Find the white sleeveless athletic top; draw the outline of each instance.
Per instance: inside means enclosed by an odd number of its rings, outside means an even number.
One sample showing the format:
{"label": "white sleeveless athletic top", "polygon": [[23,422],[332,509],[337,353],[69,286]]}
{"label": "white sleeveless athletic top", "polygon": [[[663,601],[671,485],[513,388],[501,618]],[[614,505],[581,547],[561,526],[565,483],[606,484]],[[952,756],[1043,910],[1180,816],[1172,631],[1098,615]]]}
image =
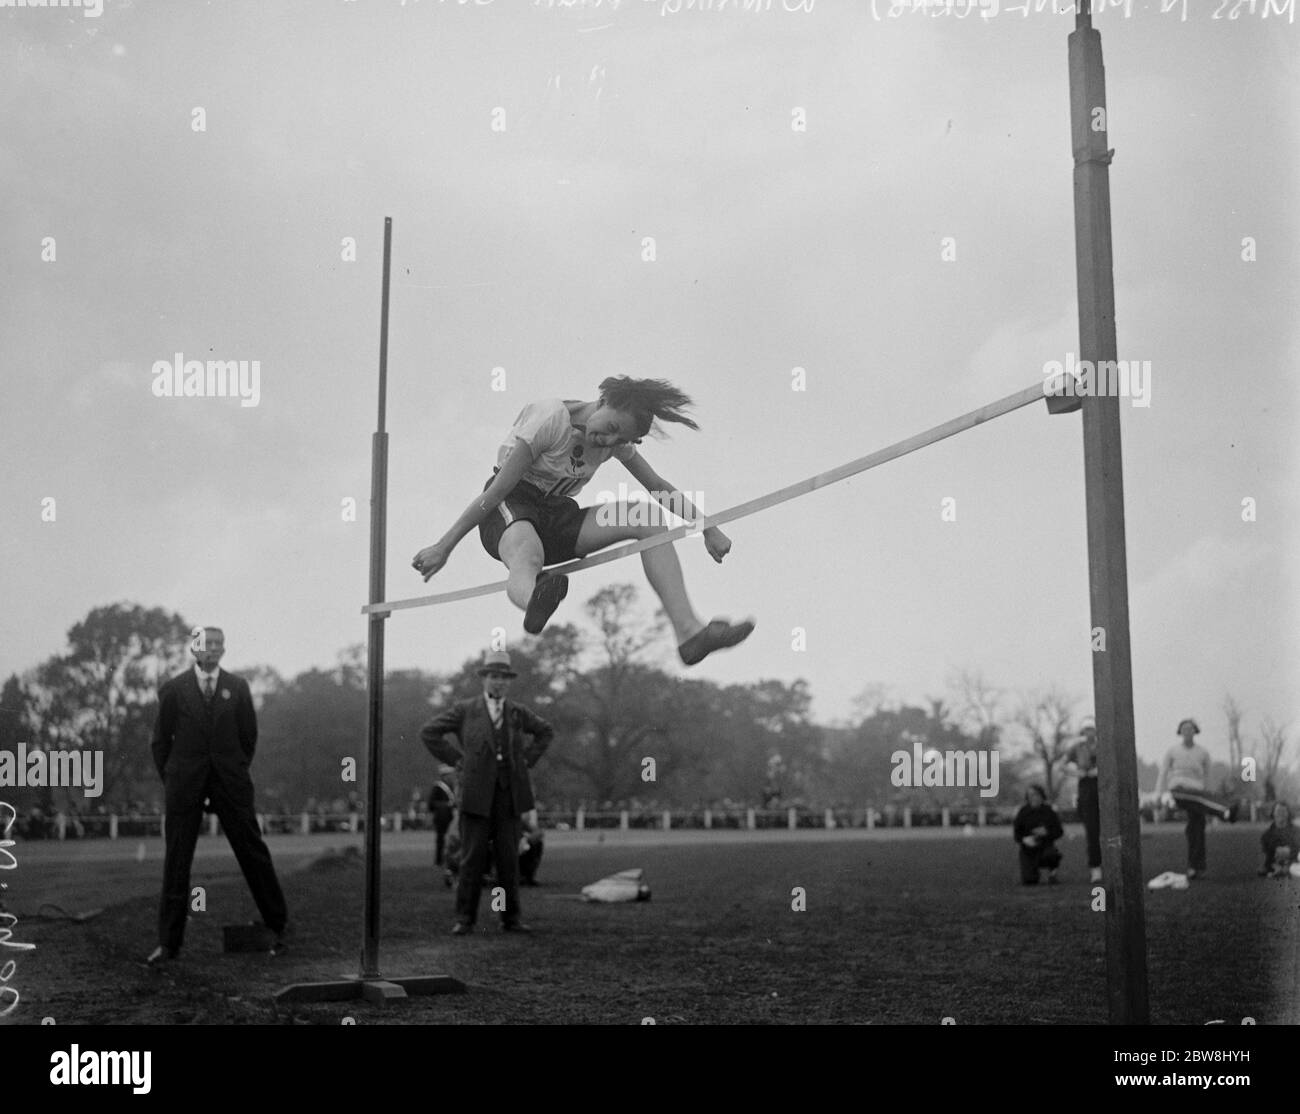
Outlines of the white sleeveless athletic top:
{"label": "white sleeveless athletic top", "polygon": [[522,479],[549,496],[573,496],[590,480],[599,466],[611,457],[626,462],[636,453],[635,446],[630,444],[612,448],[595,448],[584,446],[582,433],[573,427],[568,409],[563,400],[547,399],[526,405],[517,417],[512,428],[498,450],[497,466],[501,467],[517,444],[522,441],[531,447],[535,458]]}

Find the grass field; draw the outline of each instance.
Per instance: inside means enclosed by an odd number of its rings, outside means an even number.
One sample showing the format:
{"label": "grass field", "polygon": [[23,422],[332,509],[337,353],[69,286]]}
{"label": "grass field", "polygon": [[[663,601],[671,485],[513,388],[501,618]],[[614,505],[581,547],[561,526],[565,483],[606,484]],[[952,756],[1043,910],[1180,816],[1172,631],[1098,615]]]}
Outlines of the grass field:
{"label": "grass field", "polygon": [[[19,844],[7,894],[16,940],[31,941],[9,983],[23,996],[10,1021],[74,1023],[339,1023],[345,1015],[364,1023],[641,1023],[899,1023],[938,1024],[1102,1023],[1106,1020],[1103,914],[1092,911],[1080,833],[1071,830],[1060,886],[1021,887],[1016,879],[1014,846],[1007,832],[927,832],[611,833],[550,833],[538,889],[523,890],[525,919],[536,929],[531,937],[503,936],[485,904],[475,936],[451,938],[452,896],[431,869],[431,837],[423,832],[384,837],[382,964],[385,975],[448,974],[468,984],[468,994],[409,1000],[384,1008],[364,1004],[276,1005],[270,995],[284,984],[356,974],[360,948],[362,871],[325,849],[360,844],[358,837],[276,837],[271,841],[297,932],[291,951],[282,956],[222,954],[221,926],[254,918],[253,904],[223,840],[204,838],[192,881],[206,888],[207,912],[191,915],[183,958],[158,972],[141,965],[154,943],[160,843]],[[1149,892],[1146,907],[1153,1021],[1179,1024],[1300,1022],[1297,1010],[1300,882],[1256,879],[1258,828],[1241,826],[1209,832],[1210,875],[1185,892]],[[610,872],[642,866],[654,895],[651,902],[601,907],[575,899],[580,887]],[[1181,829],[1168,827],[1143,834],[1144,877],[1184,866]],[[86,924],[37,919],[37,905],[54,900],[66,908],[107,907]],[[806,912],[792,911],[793,888],[806,892]]]}

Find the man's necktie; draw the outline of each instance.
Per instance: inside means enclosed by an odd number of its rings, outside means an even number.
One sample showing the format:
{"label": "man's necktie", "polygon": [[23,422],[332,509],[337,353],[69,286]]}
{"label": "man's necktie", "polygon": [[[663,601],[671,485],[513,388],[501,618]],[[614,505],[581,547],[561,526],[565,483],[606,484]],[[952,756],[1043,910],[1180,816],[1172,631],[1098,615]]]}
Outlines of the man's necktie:
{"label": "man's necktie", "polygon": [[205,701],[210,702],[214,694],[214,679],[209,675],[204,678],[203,694]]}
{"label": "man's necktie", "polygon": [[[499,731],[502,725],[503,715],[503,704],[499,701],[494,702],[489,702],[489,709],[495,732]],[[504,762],[503,745],[503,740],[497,739],[494,743],[497,751],[496,755],[498,762]]]}

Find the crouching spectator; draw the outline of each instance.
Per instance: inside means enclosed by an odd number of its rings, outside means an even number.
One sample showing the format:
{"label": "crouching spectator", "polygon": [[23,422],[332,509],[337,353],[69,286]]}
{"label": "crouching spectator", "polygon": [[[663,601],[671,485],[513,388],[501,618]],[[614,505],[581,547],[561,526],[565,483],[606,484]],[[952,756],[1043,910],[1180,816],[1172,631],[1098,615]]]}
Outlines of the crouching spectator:
{"label": "crouching spectator", "polygon": [[1013,834],[1019,848],[1019,861],[1022,883],[1028,885],[1038,884],[1041,870],[1048,870],[1048,882],[1054,885],[1057,881],[1056,872],[1061,862],[1061,854],[1054,843],[1063,836],[1063,829],[1057,813],[1046,801],[1045,791],[1040,786],[1031,786],[1026,794],[1026,803],[1016,814],[1013,826]]}
{"label": "crouching spectator", "polygon": [[1300,830],[1293,824],[1289,805],[1278,801],[1273,808],[1273,823],[1262,833],[1261,842],[1264,859],[1260,876],[1287,877],[1292,864],[1300,860]]}

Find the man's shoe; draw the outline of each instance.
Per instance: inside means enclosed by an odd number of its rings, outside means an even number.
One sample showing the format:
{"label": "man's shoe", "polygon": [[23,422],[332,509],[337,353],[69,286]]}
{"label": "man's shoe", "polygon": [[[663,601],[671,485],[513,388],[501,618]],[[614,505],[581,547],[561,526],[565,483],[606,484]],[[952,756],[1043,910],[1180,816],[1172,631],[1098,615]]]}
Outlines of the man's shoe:
{"label": "man's shoe", "polygon": [[539,634],[568,591],[568,576],[543,573],[537,580],[527,607],[523,624],[526,633],[533,635]]}
{"label": "man's shoe", "polygon": [[680,660],[688,666],[697,664],[710,654],[718,650],[735,646],[749,637],[755,626],[754,620],[745,620],[740,623],[732,624],[723,619],[714,619],[701,630],[678,646]]}
{"label": "man's shoe", "polygon": [[457,922],[453,926],[450,931],[452,935],[468,935],[473,933],[474,929],[474,925],[461,922]]}
{"label": "man's shoe", "polygon": [[1203,871],[1193,868],[1189,868],[1186,872],[1187,879],[1190,880],[1197,878]]}
{"label": "man's shoe", "polygon": [[260,927],[272,934],[274,938],[269,949],[269,954],[276,955],[288,950],[288,946],[295,934],[293,926],[288,921],[278,930],[259,920],[249,924]]}
{"label": "man's shoe", "polygon": [[178,949],[170,948],[160,945],[151,952],[146,961],[147,965],[151,967],[158,967],[177,958],[178,954]]}
{"label": "man's shoe", "polygon": [[531,927],[519,921],[502,921],[501,928],[502,932],[529,934],[532,932]]}
{"label": "man's shoe", "polygon": [[1240,808],[1240,801],[1234,801],[1230,807],[1227,814],[1226,819],[1228,823],[1235,823],[1239,814]]}

